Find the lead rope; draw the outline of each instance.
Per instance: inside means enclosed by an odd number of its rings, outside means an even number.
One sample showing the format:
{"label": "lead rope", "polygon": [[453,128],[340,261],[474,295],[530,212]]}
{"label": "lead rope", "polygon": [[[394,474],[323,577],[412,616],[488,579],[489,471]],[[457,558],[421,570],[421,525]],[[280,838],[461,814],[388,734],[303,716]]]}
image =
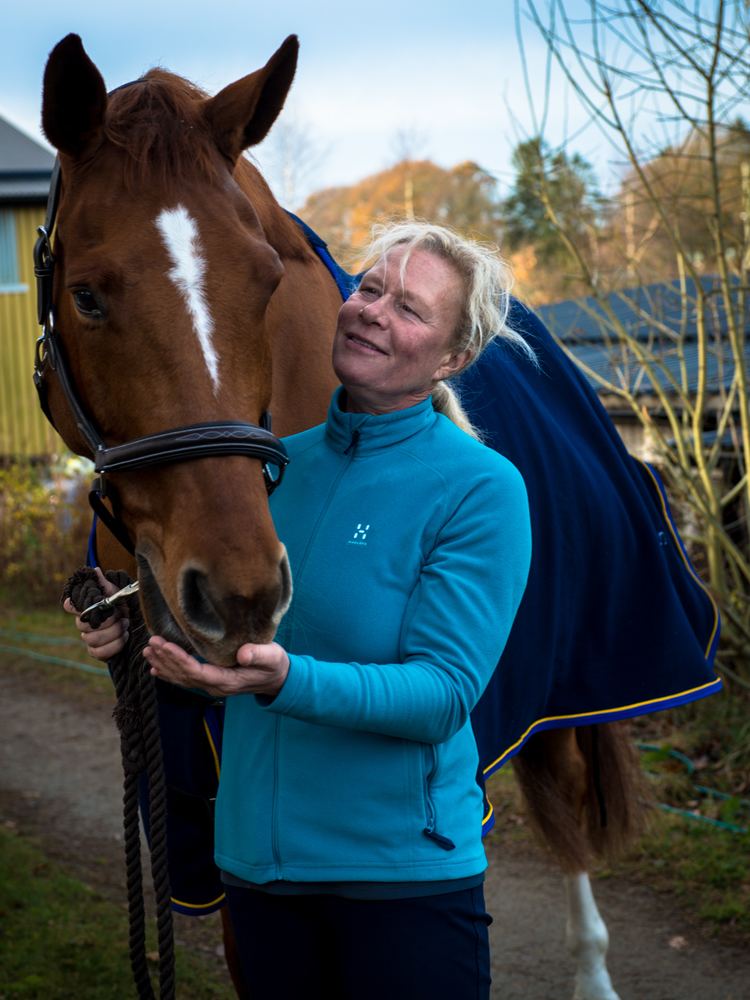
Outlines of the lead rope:
{"label": "lead rope", "polygon": [[[148,779],[149,797],[151,873],[155,896],[159,961],[159,1000],[172,1000],[175,996],[175,958],[170,886],[167,866],[166,805],[166,788],[159,728],[155,683],[142,656],[144,627],[133,627],[133,623],[141,620],[136,598],[129,598],[128,608],[131,624],[129,641],[122,652],[108,661],[118,700],[113,713],[120,735],[123,770],[123,818],[129,921],[129,947],[131,968],[140,1000],[155,1000],[146,956],[146,926],[143,888],[138,807],[138,787],[140,775],[145,771]],[[78,570],[67,582],[63,592],[63,600],[68,596],[76,609],[82,612],[104,596],[94,569]],[[124,572],[105,573],[108,580],[120,588],[131,582]],[[91,625],[96,628],[110,615],[109,609],[92,613]]]}

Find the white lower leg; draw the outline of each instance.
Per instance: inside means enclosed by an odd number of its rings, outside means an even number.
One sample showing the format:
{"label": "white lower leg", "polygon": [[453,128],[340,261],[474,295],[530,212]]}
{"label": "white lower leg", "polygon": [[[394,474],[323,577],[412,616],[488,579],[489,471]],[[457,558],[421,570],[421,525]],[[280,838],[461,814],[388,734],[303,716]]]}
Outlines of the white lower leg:
{"label": "white lower leg", "polygon": [[588,874],[582,873],[565,877],[568,908],[568,917],[566,929],[566,940],[568,948],[576,960],[576,971],[574,1000],[620,1000],[613,988],[606,964],[606,956],[609,940],[607,929],[599,913],[594,899]]}

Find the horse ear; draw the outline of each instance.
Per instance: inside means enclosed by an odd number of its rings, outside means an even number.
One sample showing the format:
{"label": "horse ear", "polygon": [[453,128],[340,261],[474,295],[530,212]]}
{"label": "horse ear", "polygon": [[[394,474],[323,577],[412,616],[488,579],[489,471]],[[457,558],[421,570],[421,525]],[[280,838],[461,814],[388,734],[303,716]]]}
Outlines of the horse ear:
{"label": "horse ear", "polygon": [[265,137],[281,111],[295,74],[299,45],[297,36],[291,34],[262,68],[229,85],[206,102],[205,114],[221,152],[233,163],[243,150],[260,142]]}
{"label": "horse ear", "polygon": [[50,143],[60,152],[78,158],[100,138],[107,101],[106,87],[101,75],[84,50],[80,37],[70,33],[58,43],[50,54],[44,73],[42,112],[42,128]]}

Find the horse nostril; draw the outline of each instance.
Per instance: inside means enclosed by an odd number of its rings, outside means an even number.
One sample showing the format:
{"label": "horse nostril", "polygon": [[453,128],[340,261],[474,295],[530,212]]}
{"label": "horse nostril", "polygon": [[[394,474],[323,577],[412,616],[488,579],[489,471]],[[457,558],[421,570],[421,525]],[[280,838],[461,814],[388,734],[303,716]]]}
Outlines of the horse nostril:
{"label": "horse nostril", "polygon": [[190,569],[183,572],[181,584],[181,604],[186,617],[192,626],[196,628],[205,635],[219,638],[225,635],[225,625],[212,596],[208,575],[196,569]]}

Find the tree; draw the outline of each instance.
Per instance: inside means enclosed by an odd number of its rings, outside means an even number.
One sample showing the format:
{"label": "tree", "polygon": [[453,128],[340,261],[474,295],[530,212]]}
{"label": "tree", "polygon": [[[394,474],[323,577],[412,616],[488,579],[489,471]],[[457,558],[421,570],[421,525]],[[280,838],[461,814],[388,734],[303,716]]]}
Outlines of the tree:
{"label": "tree", "polygon": [[600,228],[600,200],[592,166],[578,153],[568,155],[565,150],[552,151],[541,136],[536,136],[518,144],[511,155],[515,178],[511,192],[502,202],[503,222],[503,249],[510,254],[519,295],[528,302],[538,304],[583,293],[585,289],[576,270],[571,268],[571,258],[559,225],[552,221],[557,218],[576,235],[592,267],[599,254]]}
{"label": "tree", "polygon": [[[729,269],[738,275],[748,222],[745,211],[748,183],[743,177],[743,163],[750,163],[750,133],[742,118],[717,126],[715,151],[711,151],[705,136],[695,128],[688,129],[681,144],[672,144],[642,165],[648,188],[637,171],[628,169],[610,206],[610,243],[620,251],[620,261],[625,260],[626,266],[614,280],[631,284],[641,281],[667,280],[680,276],[680,261],[675,252],[673,233],[678,234],[684,253],[699,273],[712,274],[719,271],[715,238],[713,233],[712,174],[716,170],[716,186],[721,190],[721,221]],[[665,227],[662,214],[654,210],[653,198],[658,200],[670,222],[669,228]],[[645,271],[640,264],[648,263]]]}
{"label": "tree", "polygon": [[592,167],[577,153],[568,156],[564,150],[552,152],[541,137],[537,136],[518,144],[512,153],[512,165],[515,171],[515,180],[511,193],[503,202],[504,230],[507,243],[511,250],[517,250],[529,244],[533,245],[538,260],[545,265],[559,263],[566,251],[559,225],[552,222],[545,203],[550,202],[561,223],[582,238],[595,226],[598,196]]}
{"label": "tree", "polygon": [[359,254],[368,241],[373,223],[400,218],[423,218],[443,223],[481,239],[498,242],[502,232],[500,207],[494,178],[474,162],[465,162],[447,170],[428,160],[404,159],[388,169],[368,177],[353,186],[323,189],[309,197],[302,210],[305,220],[325,238],[337,259],[354,271],[359,265]]}
{"label": "tree", "polygon": [[[699,527],[703,559],[710,586],[720,605],[723,619],[722,669],[739,684],[750,687],[750,549],[748,540],[750,427],[746,341],[748,280],[750,265],[750,136],[737,114],[748,98],[747,70],[750,41],[747,4],[738,1],[622,0],[617,4],[591,0],[588,19],[572,21],[562,0],[520,0],[526,20],[518,35],[523,50],[525,30],[540,34],[560,75],[624,165],[622,184],[607,210],[606,237],[594,262],[589,241],[576,218],[555,202],[554,176],[546,169],[544,133],[534,136],[527,148],[539,150],[536,172],[545,219],[564,244],[569,263],[595,304],[604,334],[654,386],[655,407],[647,411],[633,392],[588,370],[588,374],[624,403],[650,431],[673,489],[683,497]],[[681,315],[692,319],[670,326],[646,307],[635,317],[647,334],[636,336],[611,305],[611,289],[676,276],[682,299]],[[694,385],[686,378],[688,355],[696,353],[698,376]],[[708,379],[713,364],[724,376],[710,393]],[[548,121],[547,106],[536,120]]]}
{"label": "tree", "polygon": [[286,112],[282,120],[276,122],[269,136],[261,146],[256,148],[255,155],[263,163],[265,175],[278,199],[284,207],[294,210],[302,201],[310,186],[315,173],[327,156],[327,150],[321,146],[312,129],[293,113]]}

